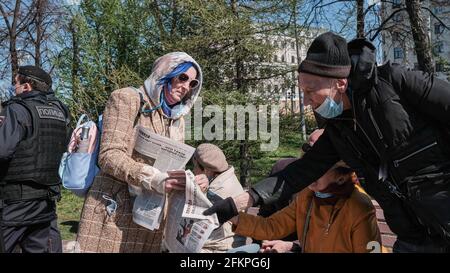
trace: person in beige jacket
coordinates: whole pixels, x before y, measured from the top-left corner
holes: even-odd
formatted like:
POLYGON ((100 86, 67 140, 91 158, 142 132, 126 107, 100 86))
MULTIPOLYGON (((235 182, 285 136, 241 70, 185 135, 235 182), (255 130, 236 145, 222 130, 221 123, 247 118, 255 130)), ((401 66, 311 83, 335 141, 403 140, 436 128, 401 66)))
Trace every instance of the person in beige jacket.
MULTIPOLYGON (((218 200, 236 196, 244 192, 244 191, 235 174, 234 168, 228 164, 225 156, 220 148, 212 144, 205 143, 198 146, 194 154, 193 159, 194 167, 193 171, 200 181, 203 177, 209 181, 208 187, 204 189, 209 200, 213 203, 218 200)), ((231 222, 227 222, 220 227, 214 230, 200 252, 205 253, 211 252, 218 253, 223 253, 230 249, 244 245, 246 238, 235 234, 232 230, 232 226, 231 222)))
POLYGON ((136 126, 142 126, 158 134, 180 142, 184 141, 185 126, 183 116, 189 112, 200 92, 202 83, 202 72, 200 67, 194 59, 184 52, 173 52, 158 58, 153 65, 151 74, 139 89, 128 87, 112 92, 105 109, 103 117, 103 130, 99 155, 99 164, 101 171, 96 178, 86 197, 81 216, 77 239, 81 252, 160 252, 164 226, 164 219, 159 230, 151 231, 134 223, 132 217, 133 198, 130 193, 137 189, 145 189, 161 192, 179 189, 183 189, 185 182, 172 177, 144 163, 142 159, 132 153, 134 145, 136 130, 136 126), (141 94, 145 103, 141 105, 141 94))

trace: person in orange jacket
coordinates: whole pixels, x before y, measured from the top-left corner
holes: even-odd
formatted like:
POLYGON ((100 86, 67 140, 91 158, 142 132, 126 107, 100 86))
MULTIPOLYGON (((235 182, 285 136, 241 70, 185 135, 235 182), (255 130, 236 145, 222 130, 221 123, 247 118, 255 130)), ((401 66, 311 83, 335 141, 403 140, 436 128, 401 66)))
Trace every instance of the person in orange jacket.
MULTIPOLYGON (((241 212, 230 221, 234 224, 234 233, 260 240, 271 240, 280 239, 297 230, 299 245, 293 243, 290 250, 299 249, 303 252, 310 253, 362 253, 371 251, 373 246, 380 246, 375 248, 381 250, 381 236, 377 224, 375 209, 369 197, 355 186, 357 179, 355 173, 341 161, 336 164, 320 178, 298 194, 294 202, 267 218, 252 215, 241 212)), ((278 251, 274 247, 272 251, 278 251)))

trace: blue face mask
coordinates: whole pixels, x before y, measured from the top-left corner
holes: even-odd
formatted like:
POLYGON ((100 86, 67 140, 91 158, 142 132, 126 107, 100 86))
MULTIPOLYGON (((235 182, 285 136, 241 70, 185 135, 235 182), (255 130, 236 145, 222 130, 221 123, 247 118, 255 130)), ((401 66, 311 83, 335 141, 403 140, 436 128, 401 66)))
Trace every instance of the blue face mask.
POLYGON ((315 196, 319 198, 323 198, 321 199, 326 198, 333 197, 333 194, 329 193, 314 192, 315 196))
POLYGON ((334 101, 329 95, 325 100, 315 111, 317 113, 324 118, 329 119, 334 118, 342 114, 343 110, 343 105, 342 94, 341 96, 341 100, 339 104, 334 101))

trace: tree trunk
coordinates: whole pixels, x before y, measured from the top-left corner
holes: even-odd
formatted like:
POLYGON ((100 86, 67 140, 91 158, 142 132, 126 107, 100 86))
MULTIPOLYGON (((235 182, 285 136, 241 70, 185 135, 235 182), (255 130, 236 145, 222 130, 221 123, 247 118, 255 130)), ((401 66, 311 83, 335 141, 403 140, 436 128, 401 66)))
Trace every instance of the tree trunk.
POLYGON ((360 38, 364 38, 365 36, 365 30, 364 11, 364 1, 362 0, 357 0, 357 37, 360 38))
POLYGON ((4 9, 2 4, 0 4, 0 9, 5 22, 5 24, 8 30, 9 40, 9 50, 11 61, 11 84, 14 84, 15 80, 15 76, 17 75, 19 66, 18 63, 18 55, 16 46, 17 36, 17 26, 19 18, 21 1, 17 0, 15 4, 14 10, 13 19, 12 23, 9 22, 7 13, 4 9))
POLYGON ((17 75, 19 66, 18 63, 18 55, 16 47, 16 36, 14 35, 10 37, 10 46, 11 66, 11 73, 12 71, 11 80, 11 84, 14 84, 15 80, 15 76, 17 75))
POLYGON ((240 141, 240 146, 239 148, 241 156, 240 163, 240 182, 243 187, 245 187, 249 186, 250 169, 248 149, 248 141, 249 140, 245 139, 240 141))
POLYGON ((35 51, 35 55, 34 53, 35 59, 35 66, 40 67, 41 67, 41 46, 43 34, 43 25, 42 27, 43 21, 43 15, 45 7, 45 0, 37 0, 36 3, 36 15, 35 24, 36 30, 35 51))
POLYGON ((407 11, 409 16, 410 24, 414 42, 417 59, 420 70, 430 73, 434 73, 435 69, 432 55, 429 37, 428 37, 425 24, 424 19, 421 14, 421 5, 419 0, 412 0, 410 1, 405 1, 407 11))
POLYGON ((178 15, 178 11, 177 0, 172 0, 172 18, 170 34, 171 38, 175 35, 176 31, 178 15))
MULTIPOLYGON (((240 140, 239 146, 240 156, 241 154, 240 163, 240 182, 243 187, 249 186, 249 178, 250 174, 249 172, 250 168, 249 159, 249 145, 246 132, 244 140, 240 140)), ((233 42, 235 53, 235 79, 236 89, 240 92, 244 94, 246 93, 245 87, 243 83, 243 79, 244 65, 243 61, 240 56, 239 52, 240 48, 240 38, 237 32, 233 42)), ((231 10, 237 20, 239 16, 237 4, 237 0, 231 0, 230 4, 231 10)), ((248 126, 248 122, 247 115, 245 115, 245 126, 244 130, 247 132, 248 126)))
POLYGON ((291 91, 290 103, 292 104, 290 106, 291 110, 291 114, 293 117, 294 113, 294 100, 295 88, 296 87, 292 86, 291 91))
POLYGON ((71 33, 72 39, 72 70, 71 74, 72 88, 72 97, 74 98, 78 98, 77 94, 79 90, 79 67, 80 63, 79 54, 79 44, 76 25, 75 18, 72 18, 69 27, 71 33))
MULTIPOLYGON (((293 0, 293 10, 294 30, 295 42, 296 50, 297 64, 300 65, 301 61, 302 61, 300 55, 299 39, 297 27, 297 0, 293 0)), ((301 126, 301 130, 302 140, 306 142, 306 129, 305 114, 304 105, 303 94, 301 90, 300 91, 300 86, 298 86, 299 92, 299 102, 301 126)), ((295 88, 294 86, 294 90, 295 92, 295 88)))
POLYGON ((165 44, 167 41, 167 34, 165 29, 164 26, 162 15, 158 5, 158 2, 155 0, 151 2, 151 6, 150 7, 158 29, 160 33, 160 37, 162 41, 162 48, 164 52, 165 44))
MULTIPOLYGON (((245 93, 245 90, 243 90, 243 74, 242 76, 243 70, 243 63, 238 53, 240 45, 240 38, 237 36, 240 34, 236 34, 236 36, 233 41, 235 53, 235 69, 236 74, 235 81, 236 87, 240 92, 245 93)), ((237 1, 235 0, 231 0, 231 9, 233 14, 235 15, 236 19, 238 18, 237 1)))

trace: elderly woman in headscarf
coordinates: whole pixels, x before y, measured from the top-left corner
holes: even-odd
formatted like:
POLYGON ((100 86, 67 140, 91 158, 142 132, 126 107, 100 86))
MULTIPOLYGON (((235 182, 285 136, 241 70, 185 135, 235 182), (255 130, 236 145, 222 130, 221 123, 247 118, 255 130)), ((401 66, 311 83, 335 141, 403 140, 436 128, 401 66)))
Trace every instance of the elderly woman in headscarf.
POLYGON ((133 199, 130 193, 133 189, 144 188, 162 193, 174 189, 183 189, 185 181, 181 180, 144 163, 137 155, 132 155, 134 145, 137 126, 141 126, 155 133, 183 143, 185 134, 184 115, 188 114, 199 95, 202 83, 202 71, 197 62, 188 54, 181 52, 173 52, 158 58, 153 65, 151 74, 140 88, 127 87, 112 92, 105 109, 103 117, 103 127, 99 157, 99 165, 101 169, 87 195, 82 212, 77 239, 81 252, 160 252, 164 226, 164 219, 158 230, 151 231, 134 223, 132 217, 133 199))

